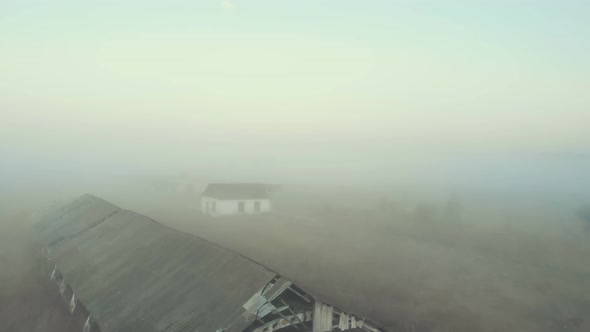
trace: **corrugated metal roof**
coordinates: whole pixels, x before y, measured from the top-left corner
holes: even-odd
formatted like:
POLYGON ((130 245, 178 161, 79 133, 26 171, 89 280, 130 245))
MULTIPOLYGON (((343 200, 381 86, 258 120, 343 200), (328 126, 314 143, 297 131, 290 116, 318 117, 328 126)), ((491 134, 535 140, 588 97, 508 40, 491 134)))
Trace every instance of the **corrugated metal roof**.
POLYGON ((213 183, 208 185, 202 195, 205 196, 220 199, 265 199, 269 198, 269 185, 256 183, 213 183))
POLYGON ((121 209, 99 198, 86 194, 59 209, 58 209, 43 217, 36 226, 41 243, 45 246, 49 246, 55 244, 79 233, 97 223, 102 221, 105 217, 113 214, 121 209))
POLYGON ((55 245, 49 260, 57 265, 67 283, 71 286, 79 300, 93 316, 103 332, 112 331, 130 332, 137 331, 215 331, 220 328, 230 331, 241 331, 254 321, 254 315, 245 311, 243 305, 273 279, 276 274, 242 256, 199 238, 173 230, 137 213, 120 209, 110 203, 89 195, 85 195, 55 214, 44 219, 39 225, 40 236, 46 245, 66 238, 55 245))

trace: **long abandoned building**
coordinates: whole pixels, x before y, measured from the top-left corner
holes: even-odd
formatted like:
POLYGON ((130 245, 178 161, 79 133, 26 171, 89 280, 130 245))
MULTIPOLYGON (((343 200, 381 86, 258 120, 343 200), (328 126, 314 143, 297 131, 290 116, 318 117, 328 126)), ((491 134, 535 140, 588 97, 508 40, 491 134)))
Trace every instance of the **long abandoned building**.
POLYGON ((47 274, 57 285, 56 289, 64 299, 73 315, 81 317, 80 329, 84 332, 150 332, 155 331, 242 332, 305 331, 322 332, 337 330, 352 330, 374 332, 385 331, 379 324, 346 312, 309 294, 280 275, 243 256, 198 237, 175 230, 137 213, 123 209, 92 195, 84 195, 69 204, 42 218, 36 226, 47 263, 47 274))

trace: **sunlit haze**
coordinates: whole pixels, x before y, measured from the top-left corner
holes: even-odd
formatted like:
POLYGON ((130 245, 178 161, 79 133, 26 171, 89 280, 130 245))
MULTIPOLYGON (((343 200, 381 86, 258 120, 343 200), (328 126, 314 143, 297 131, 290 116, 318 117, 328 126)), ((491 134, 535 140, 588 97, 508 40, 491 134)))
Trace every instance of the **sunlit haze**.
POLYGON ((211 171, 239 163, 251 178, 258 171, 286 176, 304 172, 323 176, 340 172, 343 177, 406 165, 415 172, 417 164, 425 165, 418 157, 502 155, 585 154, 590 146, 590 95, 586 90, 590 83, 590 28, 586 21, 590 11, 586 1, 244 1, 49 1, 5 1, 0 4, 0 109, 2 115, 0 145, 3 167, 11 172, 29 166, 39 172, 66 171, 75 163, 82 169, 118 172, 174 172, 211 171))

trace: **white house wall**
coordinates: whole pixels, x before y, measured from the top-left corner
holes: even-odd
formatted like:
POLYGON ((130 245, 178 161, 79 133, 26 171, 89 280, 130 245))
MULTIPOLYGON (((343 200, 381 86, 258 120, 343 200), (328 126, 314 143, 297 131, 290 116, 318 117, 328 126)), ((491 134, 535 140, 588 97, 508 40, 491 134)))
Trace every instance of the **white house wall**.
POLYGON ((207 197, 202 197, 201 202, 201 208, 203 213, 215 216, 226 215, 249 214, 253 214, 258 213, 267 212, 271 211, 271 203, 269 199, 255 199, 233 200, 221 200, 213 198, 207 197), (244 202, 245 204, 244 212, 240 212, 238 208, 240 202, 244 202), (260 211, 255 211, 255 202, 260 202, 260 211), (212 211, 213 202, 215 202, 215 212, 212 211), (209 210, 207 213, 207 202, 209 205, 209 210))

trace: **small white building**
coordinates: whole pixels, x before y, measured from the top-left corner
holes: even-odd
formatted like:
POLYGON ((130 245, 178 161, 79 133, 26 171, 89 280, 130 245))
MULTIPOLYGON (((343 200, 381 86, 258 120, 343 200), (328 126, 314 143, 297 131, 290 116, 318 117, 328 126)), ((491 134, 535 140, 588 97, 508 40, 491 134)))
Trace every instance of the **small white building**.
POLYGON ((268 212, 272 209, 269 190, 270 191, 271 186, 265 184, 249 183, 210 183, 202 194, 201 201, 201 208, 204 214, 212 216, 230 215, 253 214, 268 212))

